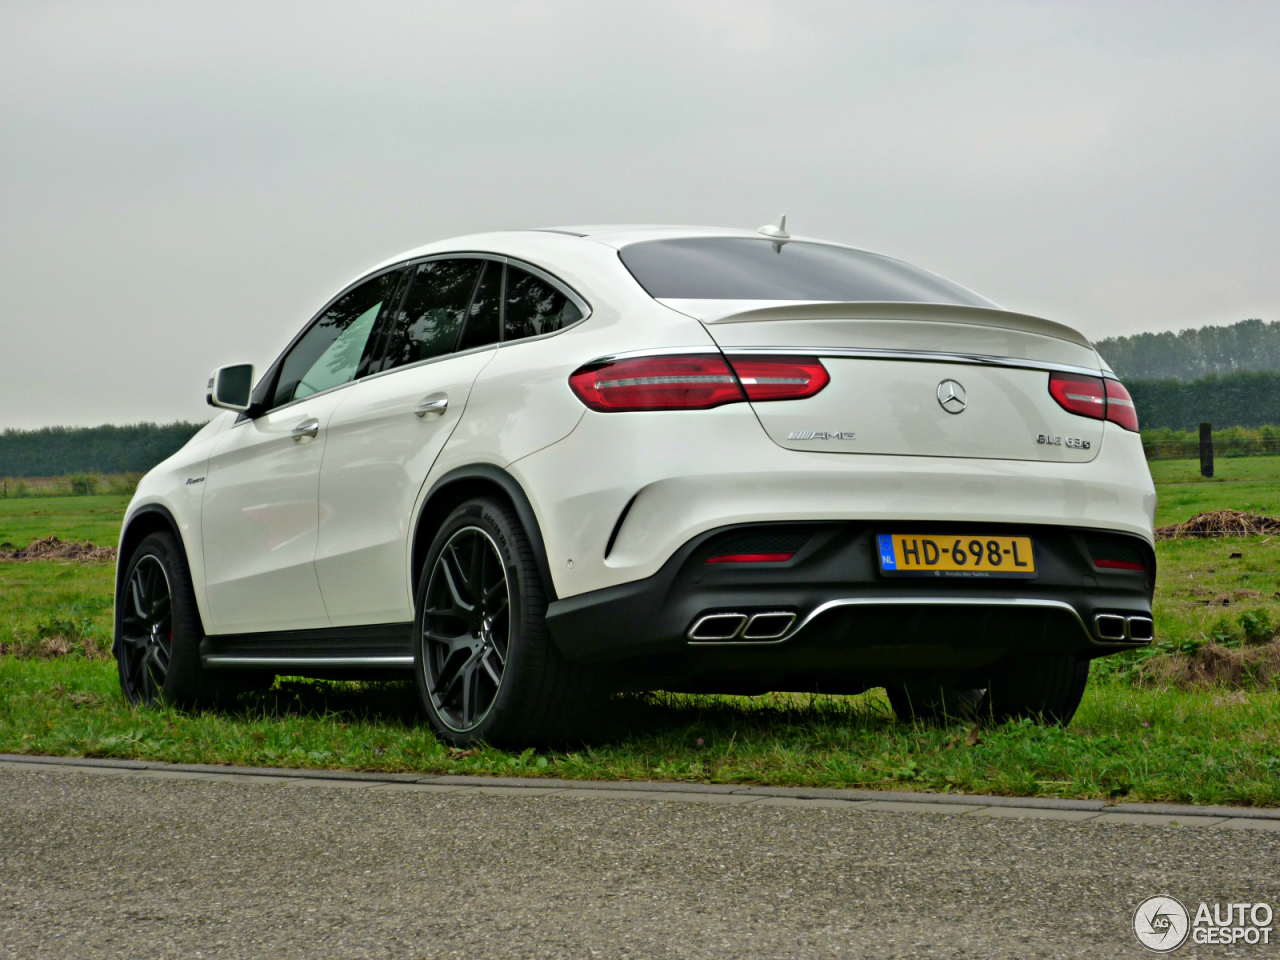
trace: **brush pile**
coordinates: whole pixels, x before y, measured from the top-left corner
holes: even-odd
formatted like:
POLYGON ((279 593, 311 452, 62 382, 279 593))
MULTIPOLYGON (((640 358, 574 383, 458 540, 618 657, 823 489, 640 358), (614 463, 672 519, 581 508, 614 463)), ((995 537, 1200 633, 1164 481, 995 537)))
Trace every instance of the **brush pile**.
POLYGON ((1156 528, 1156 540, 1168 540, 1188 538, 1208 538, 1262 535, 1280 535, 1280 519, 1261 515, 1226 509, 1199 514, 1182 523, 1156 528))
POLYGON ((117 554, 116 547, 98 546, 86 541, 64 541, 55 536, 34 540, 24 548, 16 549, 9 543, 0 544, 0 561, 48 561, 115 562, 117 554))
POLYGON ((1262 645, 1231 647, 1210 643, 1190 653, 1161 654, 1146 660, 1136 671, 1136 682, 1142 686, 1188 689, 1222 688, 1236 690, 1273 690, 1280 682, 1280 641, 1272 640, 1262 645))

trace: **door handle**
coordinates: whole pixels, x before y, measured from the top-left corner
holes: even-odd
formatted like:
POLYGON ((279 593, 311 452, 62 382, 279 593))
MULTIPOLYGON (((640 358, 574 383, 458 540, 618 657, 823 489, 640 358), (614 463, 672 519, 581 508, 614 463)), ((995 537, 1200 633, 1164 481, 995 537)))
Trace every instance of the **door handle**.
POLYGON ((416 416, 421 418, 425 418, 427 414, 440 415, 446 411, 449 402, 447 398, 436 398, 432 399, 424 399, 417 404, 414 411, 416 416))
POLYGON ((304 438, 313 438, 317 437, 320 424, 318 419, 309 419, 298 424, 292 428, 291 433, 294 440, 299 442, 304 438))

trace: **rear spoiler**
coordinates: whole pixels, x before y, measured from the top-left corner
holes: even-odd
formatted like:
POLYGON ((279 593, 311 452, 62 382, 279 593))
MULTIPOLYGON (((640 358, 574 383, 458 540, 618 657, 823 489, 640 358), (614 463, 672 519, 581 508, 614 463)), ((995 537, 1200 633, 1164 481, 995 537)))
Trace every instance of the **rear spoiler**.
POLYGON ((796 320, 852 319, 941 321, 1012 329, 1064 340, 1093 350, 1092 343, 1074 328, 1047 319, 1000 309, 936 303, 708 300, 663 298, 658 301, 671 308, 708 324, 796 320))

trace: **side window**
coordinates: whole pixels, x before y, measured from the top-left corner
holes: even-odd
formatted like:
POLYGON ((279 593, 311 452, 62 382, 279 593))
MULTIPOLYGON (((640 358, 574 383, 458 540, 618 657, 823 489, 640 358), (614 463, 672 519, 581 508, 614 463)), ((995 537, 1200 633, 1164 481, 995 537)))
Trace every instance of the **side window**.
POLYGON ((485 261, 475 259, 429 261, 418 266, 406 297, 395 317, 381 369, 390 369, 452 352, 457 344, 469 303, 485 261))
POLYGON ((276 407, 347 382, 367 370, 369 339, 380 312, 397 290, 403 271, 392 271, 364 283, 340 298, 317 319, 284 359, 271 406, 276 407))
POLYGON ((576 305, 563 293, 545 281, 521 269, 508 265, 504 314, 505 332, 504 340, 509 341, 556 331, 581 319, 582 314, 576 305))
POLYGON ((500 331, 500 311, 504 264, 496 261, 487 261, 483 275, 477 287, 469 309, 459 349, 467 349, 498 342, 500 331))

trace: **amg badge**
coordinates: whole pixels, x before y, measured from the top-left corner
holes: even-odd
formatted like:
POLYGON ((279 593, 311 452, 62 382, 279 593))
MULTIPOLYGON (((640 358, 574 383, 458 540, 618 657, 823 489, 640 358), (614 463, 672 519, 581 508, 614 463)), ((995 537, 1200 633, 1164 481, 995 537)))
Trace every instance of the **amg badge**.
POLYGON ((857 439, 856 432, 848 431, 829 432, 823 431, 793 431, 788 434, 787 440, 843 440, 852 441, 857 439))

